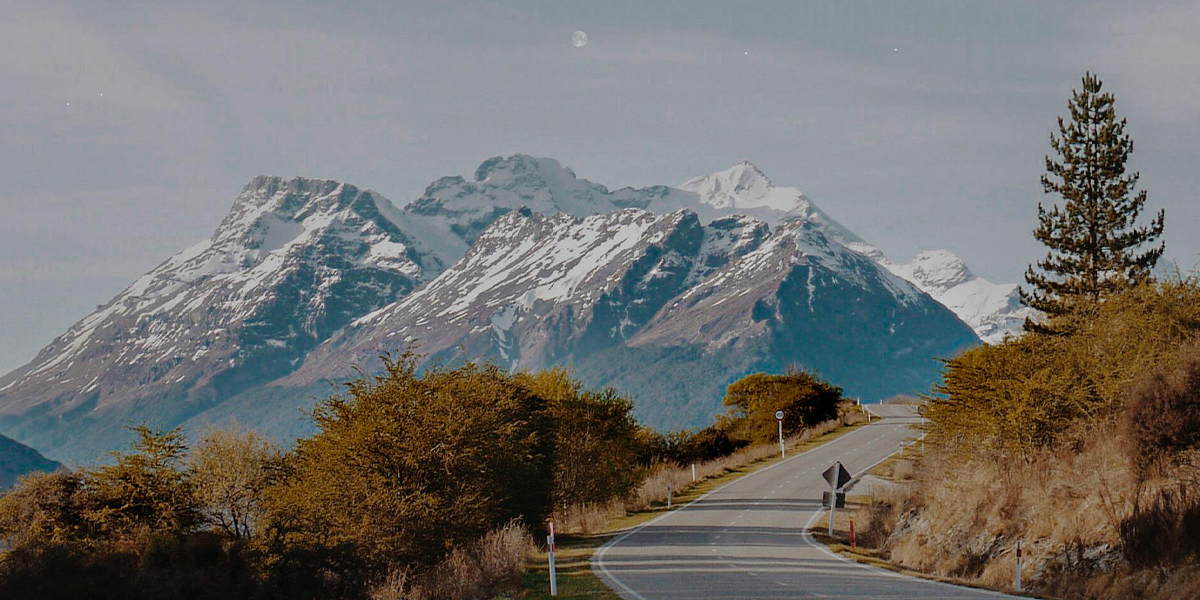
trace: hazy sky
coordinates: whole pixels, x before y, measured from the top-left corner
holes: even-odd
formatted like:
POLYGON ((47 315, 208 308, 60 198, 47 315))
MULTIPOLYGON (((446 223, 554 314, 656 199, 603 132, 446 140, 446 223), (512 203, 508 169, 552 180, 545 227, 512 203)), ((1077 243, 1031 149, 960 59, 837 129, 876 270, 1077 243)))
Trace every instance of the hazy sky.
POLYGON ((1027 263, 1043 254, 1029 236, 1042 195, 1038 182, 1049 134, 1084 70, 1097 71, 1115 94, 1137 145, 1134 158, 1154 208, 1167 208, 1168 254, 1189 268, 1200 254, 1200 144, 1200 3, 930 2, 647 2, 553 1, 529 3, 255 1, 154 2, 6 0, 0 15, 0 372, 19 366, 57 334, 174 252, 210 235, 243 185, 256 174, 334 178, 373 189, 403 206, 440 175, 470 174, 485 157, 515 152, 554 157, 582 176, 612 187, 680 182, 748 158, 779 184, 796 185, 835 218, 900 261, 923 249, 950 248, 977 272, 996 281, 1016 281, 1027 263), (587 31, 589 44, 576 49, 569 38, 574 30, 587 31))

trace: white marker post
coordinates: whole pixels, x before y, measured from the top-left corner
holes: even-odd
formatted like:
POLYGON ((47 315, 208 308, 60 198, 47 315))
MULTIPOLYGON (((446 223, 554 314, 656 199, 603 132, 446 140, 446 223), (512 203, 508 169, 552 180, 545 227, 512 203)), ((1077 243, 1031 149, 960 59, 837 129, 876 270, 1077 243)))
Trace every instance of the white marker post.
POLYGON ((786 458, 786 454, 785 445, 782 428, 782 421, 785 413, 781 410, 776 410, 775 415, 778 422, 779 437, 779 441, 781 452, 781 458, 786 458))
POLYGON ((549 521, 549 528, 548 544, 550 588, 551 596, 557 596, 556 566, 555 565, 555 552, 554 529, 553 522, 549 521))
POLYGON ((696 469, 694 461, 691 465, 692 482, 696 482, 696 469))
POLYGON ((1022 563, 1022 542, 1018 539, 1016 546, 1016 556, 1014 580, 1014 587, 1015 591, 1020 592, 1022 591, 1022 579, 1021 575, 1022 563))
POLYGON ((672 498, 673 492, 672 487, 669 483, 667 486, 668 495, 667 504, 667 508, 669 511, 672 507, 672 498))

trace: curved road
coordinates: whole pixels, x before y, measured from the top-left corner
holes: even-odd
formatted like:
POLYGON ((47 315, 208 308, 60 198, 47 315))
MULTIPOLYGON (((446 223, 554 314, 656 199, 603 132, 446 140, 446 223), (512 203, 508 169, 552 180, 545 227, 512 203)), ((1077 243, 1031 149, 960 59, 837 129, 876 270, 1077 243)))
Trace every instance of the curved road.
POLYGON ((811 598, 936 599, 1016 598, 1008 595, 908 577, 859 564, 833 554, 807 535, 807 525, 818 517, 821 492, 829 488, 820 474, 839 459, 853 475, 865 470, 898 450, 901 441, 914 437, 910 408, 895 406, 871 406, 885 418, 811 450, 745 476, 679 508, 611 540, 597 551, 592 560, 593 572, 626 600, 695 600, 811 598))

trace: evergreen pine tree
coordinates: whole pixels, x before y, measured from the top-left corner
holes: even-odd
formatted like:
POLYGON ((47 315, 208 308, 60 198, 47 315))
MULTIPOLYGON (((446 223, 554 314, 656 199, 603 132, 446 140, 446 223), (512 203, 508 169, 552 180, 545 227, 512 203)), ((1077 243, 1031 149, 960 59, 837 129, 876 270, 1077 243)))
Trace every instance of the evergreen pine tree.
POLYGON ((1058 119, 1059 135, 1051 134, 1051 145, 1057 156, 1045 158, 1046 172, 1040 180, 1046 193, 1059 195, 1064 202, 1047 210, 1039 203, 1039 224, 1033 236, 1049 248, 1047 257, 1028 269, 1024 278, 1034 289, 1020 291, 1021 301, 1045 314, 1050 320, 1045 323, 1026 321, 1026 329, 1048 333, 1065 332, 1061 317, 1077 315, 1123 287, 1147 277, 1164 250, 1163 243, 1140 252, 1142 246, 1154 243, 1163 233, 1164 215, 1162 211, 1145 227, 1136 224, 1148 196, 1145 190, 1136 190, 1140 173, 1126 171, 1126 163, 1133 150, 1133 142, 1125 130, 1126 120, 1117 118, 1111 93, 1102 93, 1102 81, 1090 72, 1082 79, 1082 91, 1074 91, 1069 104, 1070 120, 1058 119))

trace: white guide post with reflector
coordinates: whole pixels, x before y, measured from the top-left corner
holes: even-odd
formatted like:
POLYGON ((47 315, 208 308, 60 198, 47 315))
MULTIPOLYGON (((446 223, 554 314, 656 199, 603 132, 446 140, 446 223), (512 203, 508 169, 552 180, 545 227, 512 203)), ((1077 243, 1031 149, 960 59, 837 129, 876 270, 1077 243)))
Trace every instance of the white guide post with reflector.
POLYGON ((786 452, 782 428, 782 421, 785 413, 781 410, 778 410, 774 413, 778 423, 779 437, 779 441, 781 452, 781 458, 786 458, 786 452))
POLYGON ((551 596, 557 596, 557 583, 556 579, 554 527, 552 521, 549 521, 549 528, 548 545, 550 588, 550 592, 551 596))
POLYGON ((1022 568, 1022 541, 1018 540, 1016 546, 1015 568, 1014 579, 1014 587, 1015 591, 1020 592, 1022 591, 1022 576, 1021 572, 1022 568))

